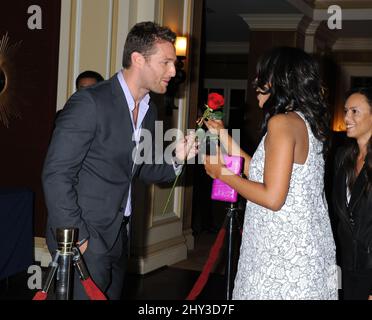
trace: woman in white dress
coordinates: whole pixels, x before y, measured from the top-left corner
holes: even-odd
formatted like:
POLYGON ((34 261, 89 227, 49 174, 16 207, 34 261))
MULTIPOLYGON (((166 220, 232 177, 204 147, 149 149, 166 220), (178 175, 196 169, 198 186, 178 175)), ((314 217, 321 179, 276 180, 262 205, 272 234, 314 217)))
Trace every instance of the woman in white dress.
POLYGON ((239 154, 245 158, 244 172, 249 179, 227 173, 221 160, 215 156, 206 157, 205 164, 206 172, 213 178, 218 178, 239 192, 247 201, 238 268, 234 286, 233 299, 287 299, 310 299, 325 300, 338 298, 335 247, 327 206, 324 195, 324 160, 327 150, 329 131, 329 113, 324 99, 318 67, 314 59, 302 50, 295 48, 283 47, 274 49, 262 57, 258 64, 255 85, 259 107, 263 109, 264 114, 262 139, 252 158, 240 149, 226 132, 221 121, 210 120, 205 123, 211 131, 219 133, 221 142, 230 154, 239 154))

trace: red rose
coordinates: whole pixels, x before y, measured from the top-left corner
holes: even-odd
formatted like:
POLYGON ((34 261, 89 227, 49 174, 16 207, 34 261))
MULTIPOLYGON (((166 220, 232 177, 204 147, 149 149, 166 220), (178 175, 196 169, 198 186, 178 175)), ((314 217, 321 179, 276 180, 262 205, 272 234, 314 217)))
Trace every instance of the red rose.
POLYGON ((210 93, 208 96, 208 102, 207 104, 210 109, 215 110, 219 108, 224 105, 224 97, 221 95, 217 93, 210 93))

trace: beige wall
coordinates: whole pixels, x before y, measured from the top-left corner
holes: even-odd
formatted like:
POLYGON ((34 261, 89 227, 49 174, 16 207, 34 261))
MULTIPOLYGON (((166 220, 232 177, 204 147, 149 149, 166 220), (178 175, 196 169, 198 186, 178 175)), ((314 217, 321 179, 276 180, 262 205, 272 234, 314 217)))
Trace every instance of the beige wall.
POLYGON ((182 0, 175 1, 173 0, 164 0, 163 19, 163 24, 168 26, 169 27, 175 32, 178 34, 182 34, 183 32, 183 24, 184 2, 186 1, 182 0))
POLYGON ((113 1, 91 0, 82 0, 80 38, 80 52, 78 64, 79 72, 90 69, 94 70, 102 74, 104 78, 110 77, 108 65, 110 67, 110 59, 112 19, 112 9, 113 1))
POLYGON ((163 0, 62 0, 60 52, 59 79, 57 109, 61 109, 68 98, 75 91, 74 82, 79 73, 88 69, 97 71, 106 79, 110 77, 121 68, 122 53, 126 36, 130 29, 135 23, 146 20, 159 22, 162 20, 163 0))

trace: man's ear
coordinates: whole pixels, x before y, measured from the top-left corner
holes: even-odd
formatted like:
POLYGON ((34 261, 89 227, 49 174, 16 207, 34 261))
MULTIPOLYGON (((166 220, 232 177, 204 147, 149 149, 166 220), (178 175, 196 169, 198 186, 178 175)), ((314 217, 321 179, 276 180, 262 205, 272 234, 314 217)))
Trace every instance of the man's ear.
POLYGON ((133 65, 137 67, 142 67, 144 65, 145 61, 145 57, 141 54, 138 52, 133 52, 131 55, 132 66, 133 65))

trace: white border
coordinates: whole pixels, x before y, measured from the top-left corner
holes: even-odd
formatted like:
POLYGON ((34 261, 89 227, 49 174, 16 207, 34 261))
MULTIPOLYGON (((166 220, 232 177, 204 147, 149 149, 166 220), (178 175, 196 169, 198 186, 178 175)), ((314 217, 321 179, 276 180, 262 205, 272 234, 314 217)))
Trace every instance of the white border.
POLYGON ((76 25, 75 32, 74 53, 74 59, 73 76, 71 79, 71 88, 72 92, 74 91, 75 87, 75 80, 79 74, 80 64, 80 51, 81 31, 82 9, 82 0, 76 0, 76 25))
POLYGON ((62 109, 67 99, 68 95, 68 82, 69 48, 70 32, 71 10, 71 0, 62 0, 61 3, 60 28, 59 54, 58 71, 57 97, 57 103, 56 110, 62 109))
POLYGON ((108 25, 107 43, 106 60, 106 68, 105 79, 109 79, 111 75, 111 62, 112 42, 113 22, 113 0, 109 0, 109 6, 108 25))

